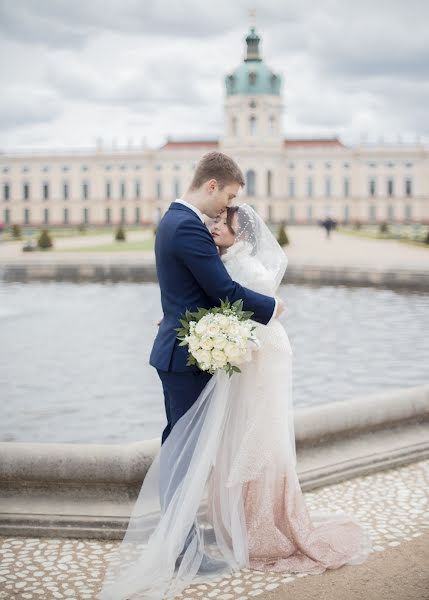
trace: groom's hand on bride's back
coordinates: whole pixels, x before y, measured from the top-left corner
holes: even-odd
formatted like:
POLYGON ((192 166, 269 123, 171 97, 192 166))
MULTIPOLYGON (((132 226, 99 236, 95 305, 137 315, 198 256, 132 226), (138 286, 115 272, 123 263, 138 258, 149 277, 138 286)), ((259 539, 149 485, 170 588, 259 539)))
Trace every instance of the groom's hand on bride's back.
POLYGON ((282 299, 276 297, 278 305, 277 304, 277 309, 275 317, 278 318, 279 318, 284 311, 285 309, 285 305, 282 299))

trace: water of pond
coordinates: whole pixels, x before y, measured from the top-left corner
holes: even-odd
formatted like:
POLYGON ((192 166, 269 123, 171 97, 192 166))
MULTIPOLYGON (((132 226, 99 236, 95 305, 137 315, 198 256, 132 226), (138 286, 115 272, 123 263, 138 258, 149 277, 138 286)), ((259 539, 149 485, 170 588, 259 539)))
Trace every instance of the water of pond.
MULTIPOLYGON (((25 284, 0 282, 0 392, 1 404, 0 441, 123 443, 159 437, 165 424, 163 397, 157 373, 147 362, 157 328, 155 323, 162 314, 157 284, 120 283, 116 284, 31 283, 25 284)), ((427 383, 429 346, 429 295, 370 288, 349 288, 342 286, 316 286, 287 284, 280 288, 280 296, 285 300, 287 309, 281 320, 287 330, 293 351, 293 386, 295 408, 427 383)))

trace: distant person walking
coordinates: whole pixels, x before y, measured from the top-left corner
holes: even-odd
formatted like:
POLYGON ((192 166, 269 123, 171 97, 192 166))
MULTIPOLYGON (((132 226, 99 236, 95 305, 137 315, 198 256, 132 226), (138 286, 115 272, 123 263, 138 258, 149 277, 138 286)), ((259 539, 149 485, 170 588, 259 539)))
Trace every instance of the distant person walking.
POLYGON ((329 239, 330 237, 330 233, 331 229, 335 229, 336 225, 336 221, 334 221, 329 215, 326 219, 321 222, 321 225, 325 228, 326 232, 326 238, 329 239))

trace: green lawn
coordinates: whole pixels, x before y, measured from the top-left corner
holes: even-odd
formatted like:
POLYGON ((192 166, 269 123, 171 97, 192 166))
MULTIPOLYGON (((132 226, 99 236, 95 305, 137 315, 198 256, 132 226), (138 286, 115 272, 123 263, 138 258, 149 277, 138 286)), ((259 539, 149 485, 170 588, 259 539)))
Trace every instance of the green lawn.
POLYGON ((378 225, 362 225, 358 230, 351 226, 337 226, 336 231, 354 236, 368 239, 395 240, 407 244, 429 248, 429 244, 423 243, 429 229, 426 225, 389 225, 387 232, 381 232, 378 225))
POLYGON ((78 248, 72 248, 56 250, 54 251, 63 252, 115 252, 134 251, 132 252, 141 251, 154 251, 154 238, 150 239, 141 241, 114 241, 108 244, 104 244, 97 246, 82 246, 78 248))
MULTIPOLYGON (((107 226, 105 227, 88 227, 83 231, 79 231, 77 227, 63 228, 47 227, 46 227, 53 238, 70 238, 89 235, 88 236, 104 235, 110 233, 113 237, 118 227, 107 226)), ((44 227, 29 227, 21 226, 21 239, 14 238, 12 234, 11 227, 6 227, 3 232, 3 241, 14 241, 21 242, 31 236, 33 240, 38 237, 44 227)), ((127 225, 124 231, 140 231, 153 230, 153 226, 127 225)))

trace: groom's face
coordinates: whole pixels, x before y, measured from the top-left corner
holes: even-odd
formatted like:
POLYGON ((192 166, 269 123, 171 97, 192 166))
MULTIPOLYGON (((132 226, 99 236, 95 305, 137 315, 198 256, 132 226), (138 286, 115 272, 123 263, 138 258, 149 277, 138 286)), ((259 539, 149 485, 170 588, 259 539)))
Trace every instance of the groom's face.
POLYGON ((240 183, 234 183, 226 184, 220 191, 217 181, 214 179, 207 182, 207 191, 209 195, 209 199, 207 208, 205 212, 211 218, 215 218, 226 209, 226 207, 231 205, 234 199, 237 195, 240 188, 240 183))

